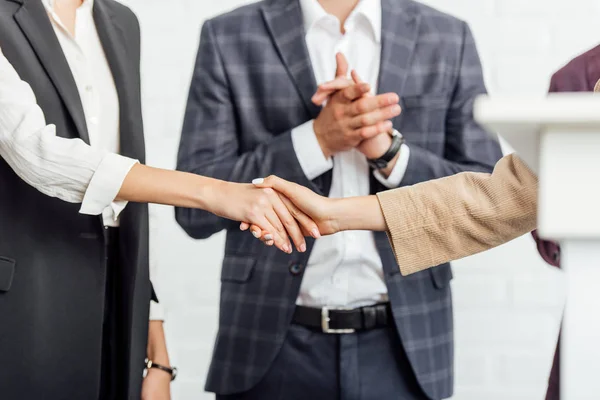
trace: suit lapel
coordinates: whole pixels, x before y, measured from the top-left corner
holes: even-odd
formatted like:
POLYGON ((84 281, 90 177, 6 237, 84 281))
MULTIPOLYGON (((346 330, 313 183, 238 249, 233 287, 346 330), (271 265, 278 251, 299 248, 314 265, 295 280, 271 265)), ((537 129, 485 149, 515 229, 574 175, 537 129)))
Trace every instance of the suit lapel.
POLYGON ((270 34, 280 56, 292 79, 305 105, 311 116, 316 116, 321 109, 312 103, 311 99, 317 88, 314 73, 305 40, 305 32, 303 26, 302 14, 298 0, 278 0, 267 3, 262 9, 263 15, 270 34))
MULTIPOLYGON (((128 59, 127 50, 125 46, 127 39, 118 23, 117 23, 111 10, 102 0, 96 0, 94 3, 93 15, 97 31, 116 85, 119 100, 120 120, 120 154, 135 158, 143 157, 143 151, 136 147, 136 143, 133 137, 123 134, 128 132, 127 127, 133 126, 129 120, 132 114, 130 101, 135 98, 132 87, 133 83, 131 81, 135 75, 128 67, 126 62, 128 59)), ((137 132, 131 132, 132 135, 137 132)))
POLYGON ((378 84, 378 93, 382 93, 390 91, 396 91, 402 97, 402 90, 406 81, 418 37, 420 22, 420 16, 414 9, 410 7, 410 3, 404 0, 381 0, 382 10, 382 42, 381 63, 378 84))
POLYGON ((76 84, 67 61, 52 26, 46 11, 41 1, 25 1, 14 17, 20 27, 27 38, 63 101, 73 120, 80 137, 89 144, 89 139, 83 107, 78 93, 76 84))

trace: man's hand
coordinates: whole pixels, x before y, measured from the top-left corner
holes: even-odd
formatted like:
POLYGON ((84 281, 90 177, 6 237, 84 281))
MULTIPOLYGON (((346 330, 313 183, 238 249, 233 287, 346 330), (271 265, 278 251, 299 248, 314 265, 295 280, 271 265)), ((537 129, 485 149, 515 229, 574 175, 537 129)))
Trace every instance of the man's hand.
MULTIPOLYGON (((392 127, 389 130, 383 131, 371 138, 364 140, 355 147, 369 159, 377 159, 387 152, 393 142, 390 134, 392 127)), ((349 80, 344 77, 339 76, 333 81, 320 85, 317 92, 313 97, 314 104, 322 104, 331 96, 338 92, 346 89, 354 85, 365 84, 354 69, 351 74, 353 80, 349 80)), ((381 171, 385 176, 389 175, 395 164, 398 157, 395 157, 388 165, 385 171, 381 171)), ((364 93, 363 98, 373 97, 372 93, 364 93)))
MULTIPOLYGON (((390 120, 400 114, 399 97, 394 93, 388 93, 376 96, 365 96, 372 88, 366 83, 351 84, 344 88, 333 93, 317 118, 314 123, 314 130, 324 155, 328 158, 339 152, 348 150, 357 147, 363 140, 373 138, 382 132, 386 132, 392 129, 392 124, 390 120)), ((348 69, 347 63, 342 53, 336 56, 337 64, 336 80, 344 80, 348 69)), ((316 104, 323 104, 327 98, 318 98, 318 91, 313 100, 316 104)))

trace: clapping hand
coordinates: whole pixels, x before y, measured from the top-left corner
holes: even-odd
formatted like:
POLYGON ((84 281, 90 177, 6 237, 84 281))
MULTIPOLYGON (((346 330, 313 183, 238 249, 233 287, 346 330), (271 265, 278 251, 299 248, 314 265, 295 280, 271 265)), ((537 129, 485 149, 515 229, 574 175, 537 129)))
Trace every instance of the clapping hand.
MULTIPOLYGON (((390 133, 393 128, 391 119, 400 114, 399 98, 394 92, 376 96, 371 93, 371 87, 361 79, 356 71, 351 71, 351 79, 348 78, 348 64, 343 54, 339 53, 336 56, 337 65, 336 76, 334 80, 320 85, 312 98, 313 103, 324 108, 314 123, 315 134, 325 156, 329 157, 338 152, 356 148, 368 158, 379 158, 387 151, 392 141, 390 133)), ((339 222, 331 219, 333 205, 335 201, 318 195, 304 187, 273 176, 265 179, 259 179, 255 182, 257 187, 268 188, 275 191, 294 218, 309 219, 316 224, 320 234, 327 235, 340 231, 339 222)), ((276 244, 269 230, 262 229, 257 225, 244 222, 239 226, 241 230, 250 230, 255 237, 259 238, 267 245, 276 244)), ((318 237, 303 227, 302 235, 318 237)))

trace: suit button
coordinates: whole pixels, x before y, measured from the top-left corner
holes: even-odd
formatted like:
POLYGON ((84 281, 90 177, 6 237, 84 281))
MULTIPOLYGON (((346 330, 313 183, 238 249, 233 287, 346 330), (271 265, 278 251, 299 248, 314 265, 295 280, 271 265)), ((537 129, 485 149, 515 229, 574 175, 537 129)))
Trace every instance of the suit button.
POLYGON ((303 268, 303 265, 298 263, 295 263, 290 265, 289 270, 292 275, 298 275, 302 272, 303 268))

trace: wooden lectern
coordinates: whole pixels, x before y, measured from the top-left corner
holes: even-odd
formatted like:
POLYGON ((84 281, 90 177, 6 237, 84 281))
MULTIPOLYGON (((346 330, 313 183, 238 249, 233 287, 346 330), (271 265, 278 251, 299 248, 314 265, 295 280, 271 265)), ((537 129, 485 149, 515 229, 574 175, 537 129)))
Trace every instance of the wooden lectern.
POLYGON ((561 242, 561 262, 567 281, 567 297, 561 345, 561 400, 600 400, 600 94, 582 93, 578 94, 552 94, 546 97, 482 97, 477 100, 474 111, 476 120, 505 139, 539 176, 538 230, 541 237, 561 242))

